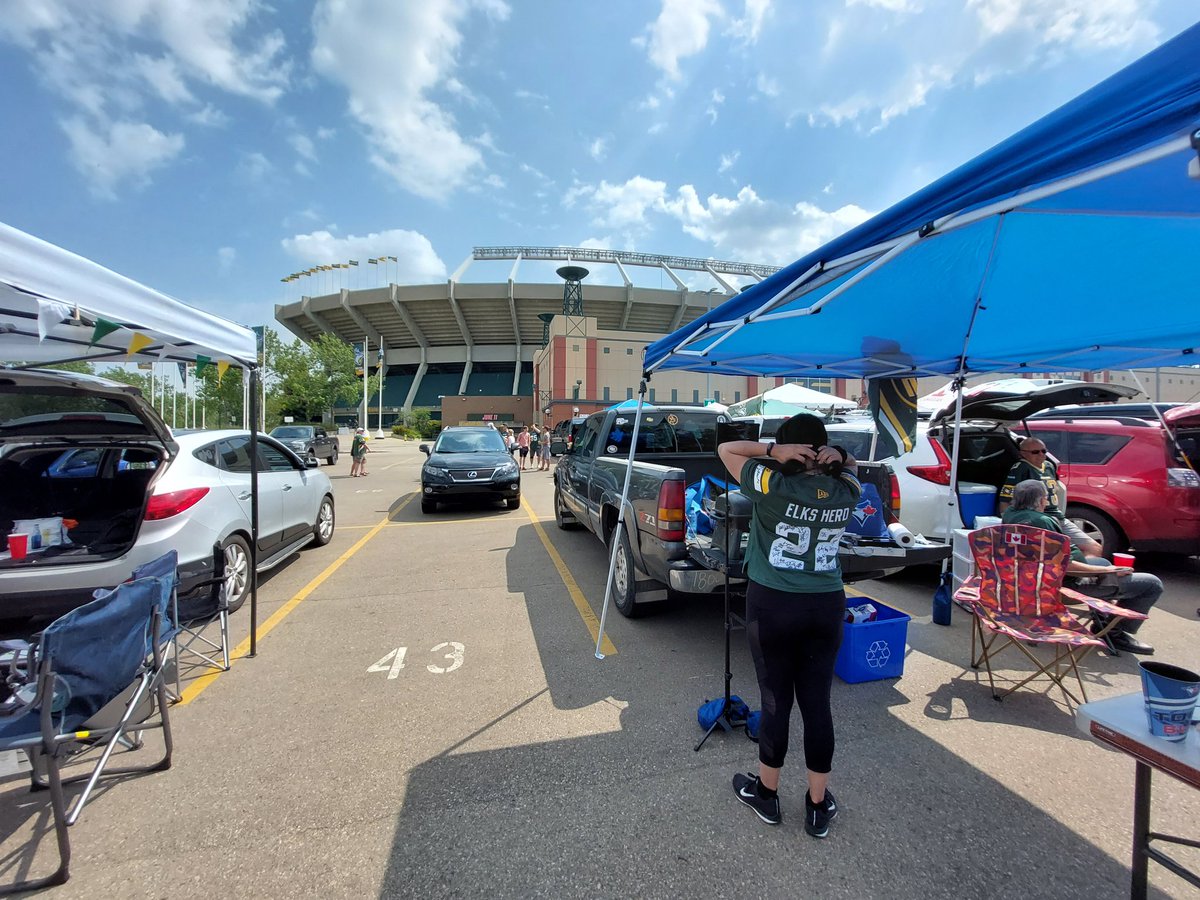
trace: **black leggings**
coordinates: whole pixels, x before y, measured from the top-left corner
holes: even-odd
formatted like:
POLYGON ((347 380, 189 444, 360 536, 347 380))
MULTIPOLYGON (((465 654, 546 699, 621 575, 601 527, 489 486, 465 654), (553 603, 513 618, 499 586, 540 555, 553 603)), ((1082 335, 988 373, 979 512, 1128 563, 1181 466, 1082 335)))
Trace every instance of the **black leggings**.
POLYGON ((790 717, 793 693, 803 720, 806 768, 817 773, 830 773, 834 748, 834 735, 830 697, 835 658, 841 642, 845 609, 845 590, 807 594, 785 592, 750 582, 747 591, 747 632, 759 682, 762 710, 759 737, 760 762, 769 767, 782 767, 788 747, 790 717))

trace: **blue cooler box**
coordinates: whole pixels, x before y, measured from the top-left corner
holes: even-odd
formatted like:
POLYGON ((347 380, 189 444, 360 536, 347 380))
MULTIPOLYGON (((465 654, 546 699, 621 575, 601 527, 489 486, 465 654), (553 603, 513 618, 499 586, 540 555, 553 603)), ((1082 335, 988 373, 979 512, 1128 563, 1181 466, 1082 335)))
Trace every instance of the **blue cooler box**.
POLYGON ((966 482, 959 482, 958 493, 961 516, 964 525, 969 529, 973 529, 975 525, 976 516, 995 516, 997 489, 994 485, 966 482))
POLYGON ((855 597, 856 604, 869 601, 879 612, 876 621, 855 624, 844 622, 843 640, 835 661, 835 673, 846 683, 856 683, 902 676, 906 645, 907 626, 911 616, 876 601, 855 597))

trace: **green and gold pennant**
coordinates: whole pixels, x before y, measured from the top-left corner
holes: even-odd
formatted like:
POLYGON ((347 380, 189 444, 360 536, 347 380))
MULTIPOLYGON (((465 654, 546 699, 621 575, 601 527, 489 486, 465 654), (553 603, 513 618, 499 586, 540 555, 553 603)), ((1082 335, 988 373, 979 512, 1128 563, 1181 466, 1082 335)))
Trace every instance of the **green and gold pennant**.
POLYGON ((195 374, 196 377, 201 377, 206 368, 212 365, 212 361, 210 357, 202 355, 197 355, 196 359, 195 374))
POLYGON ((90 345, 94 345, 106 336, 122 327, 118 324, 102 318, 98 318, 94 326, 93 334, 90 341, 90 345))

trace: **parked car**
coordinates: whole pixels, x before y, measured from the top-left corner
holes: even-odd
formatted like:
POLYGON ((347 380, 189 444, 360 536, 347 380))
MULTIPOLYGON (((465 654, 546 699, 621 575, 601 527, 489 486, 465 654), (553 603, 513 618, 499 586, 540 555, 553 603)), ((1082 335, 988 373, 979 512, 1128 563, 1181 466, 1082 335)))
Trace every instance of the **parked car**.
MULTIPOLYGON (((860 460, 882 459, 890 463, 896 475, 906 527, 931 539, 948 542, 952 531, 974 524, 963 520, 958 489, 962 484, 991 486, 998 492, 1019 455, 1018 444, 1028 431, 1023 423, 1038 411, 1061 405, 1122 400, 1136 393, 1132 388, 1118 385, 1077 382, 1030 383, 1027 391, 1014 391, 1011 379, 1000 390, 983 383, 964 394, 957 486, 951 489, 951 467, 955 433, 955 408, 953 403, 934 414, 927 422, 919 422, 913 450, 896 457, 884 456, 875 439, 875 424, 870 418, 858 418, 827 425, 831 443, 843 445, 860 460)), ((1075 486, 1062 470, 1067 494, 1073 496, 1075 486)))
POLYGON ((1157 420, 1160 414, 1185 404, 1169 402, 1152 403, 1107 403, 1058 407, 1037 412, 1030 415, 1029 419, 1070 417, 1075 418, 1097 417, 1101 418, 1124 417, 1157 420))
POLYGON ((520 504, 520 469, 505 446, 499 432, 491 426, 447 426, 441 430, 432 448, 427 444, 421 444, 419 448, 428 458, 422 469, 422 513, 435 513, 439 502, 488 499, 505 502, 508 509, 517 509, 520 504))
POLYGON ((1067 482, 1069 495, 1066 514, 1109 552, 1132 546, 1135 550, 1195 554, 1200 553, 1200 476, 1194 468, 1197 437, 1200 433, 1200 411, 1188 415, 1171 409, 1164 414, 1178 433, 1178 440, 1157 420, 1122 416, 1105 418, 1063 410, 1061 418, 1034 418, 1027 423, 1031 434, 1041 439, 1059 463, 1059 475, 1067 482))
MULTIPOLYGON (((133 569, 173 548, 179 552, 181 602, 185 611, 196 584, 212 577, 218 552, 233 608, 240 606, 248 592, 250 523, 249 432, 207 431, 173 434, 137 389, 101 378, 62 372, 0 370, 0 529, 6 552, 0 554, 0 617, 58 614, 90 600, 93 589, 111 587, 127 578, 133 569), (7 538, 17 520, 62 521, 64 541, 13 560, 7 551, 7 538)), ((259 436, 259 514, 258 571, 268 570, 307 544, 328 544, 334 529, 334 503, 329 479, 308 462, 266 435, 259 436)))
POLYGON ((278 425, 269 434, 301 457, 311 459, 325 459, 329 465, 335 465, 338 459, 339 449, 337 435, 331 435, 321 425, 278 425))

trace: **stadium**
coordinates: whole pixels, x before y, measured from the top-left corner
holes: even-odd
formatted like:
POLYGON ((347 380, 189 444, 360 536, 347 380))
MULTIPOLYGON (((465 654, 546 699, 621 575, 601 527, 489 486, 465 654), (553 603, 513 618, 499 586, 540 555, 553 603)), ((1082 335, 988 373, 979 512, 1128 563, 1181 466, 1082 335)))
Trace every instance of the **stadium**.
MULTIPOLYGON (((778 270, 767 265, 584 248, 478 247, 444 283, 396 284, 385 276, 387 257, 351 263, 378 285, 360 286, 365 277, 345 263, 298 272, 285 281, 333 269, 333 276, 313 279, 329 288, 325 292, 275 306, 278 323, 306 342, 326 332, 352 344, 367 340, 369 360, 382 344, 386 369, 382 401, 382 424, 396 420, 404 409, 424 407, 443 412, 443 422, 506 421, 521 423, 556 421, 577 407, 583 413, 633 396, 639 379, 642 347, 710 310, 747 285, 778 270), (498 266, 508 277, 480 281, 467 278, 475 271, 498 266), (338 285, 338 272, 350 285, 338 285)), ((735 402, 776 385, 783 380, 667 373, 655 377, 648 399, 674 403, 735 402)), ((811 386, 846 396, 843 379, 810 382, 811 386)), ((367 411, 373 427, 381 413, 379 397, 372 397, 367 411)), ((361 407, 336 411, 340 422, 361 416, 361 407)))
MULTIPOLYGON (((524 424, 560 421, 575 412, 586 413, 633 397, 640 378, 643 347, 708 311, 746 287, 778 270, 768 265, 588 248, 506 246, 476 248, 445 282, 400 285, 388 277, 390 257, 315 266, 284 279, 300 296, 276 306, 275 319, 306 343, 327 332, 352 345, 367 340, 370 361, 384 348, 385 379, 382 397, 369 398, 366 423, 385 427, 413 408, 429 408, 444 424, 492 421, 524 424), (308 286, 320 286, 311 296, 302 292, 308 286), (467 279, 482 272, 483 280, 467 279)), ((709 399, 732 404, 784 383, 784 379, 716 376, 666 370, 656 374, 648 387, 648 401, 700 405, 709 399)), ((1200 384, 1196 369, 1154 369, 1136 376, 1123 372, 1070 375, 1139 386, 1157 400, 1193 400, 1200 384)), ((831 378, 800 380, 804 385, 858 402, 863 390, 860 381, 831 378)), ((339 424, 362 418, 362 404, 334 410, 339 424)), ((921 379, 922 394, 944 386, 944 379, 921 379)))

